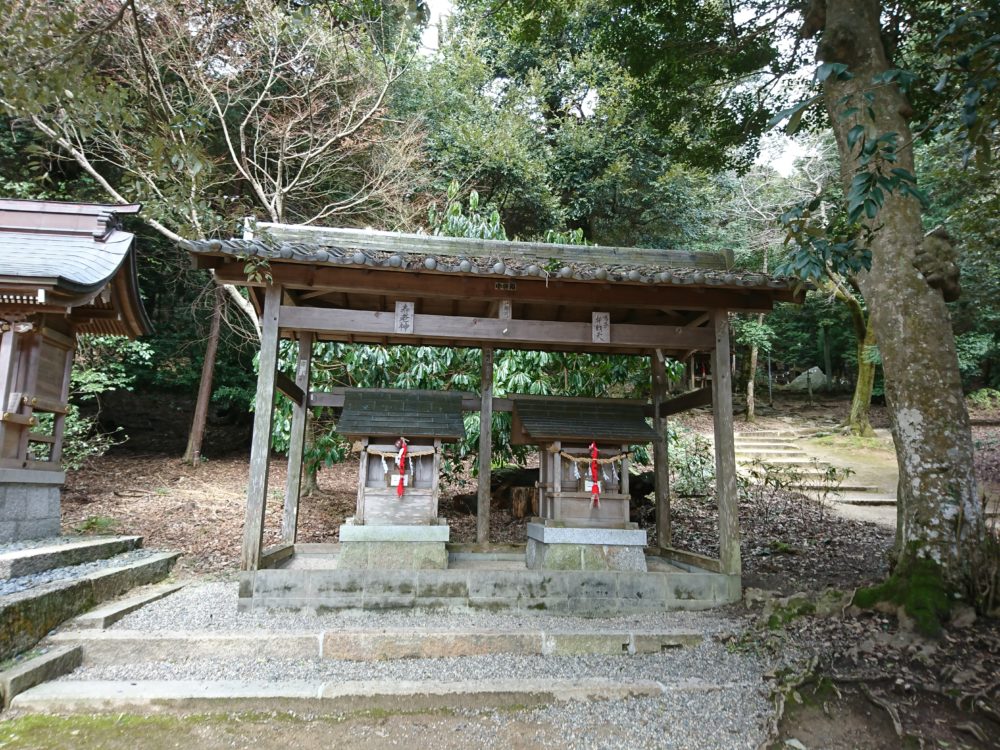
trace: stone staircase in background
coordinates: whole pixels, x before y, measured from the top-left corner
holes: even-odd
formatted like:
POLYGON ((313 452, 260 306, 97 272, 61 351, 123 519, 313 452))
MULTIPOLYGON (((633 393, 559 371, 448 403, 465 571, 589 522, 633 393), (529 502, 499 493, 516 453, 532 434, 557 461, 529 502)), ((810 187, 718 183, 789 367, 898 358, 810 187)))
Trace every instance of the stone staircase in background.
POLYGON ((811 429, 789 429, 785 430, 763 430, 751 432, 735 433, 735 447, 738 470, 747 476, 771 470, 780 473, 791 489, 799 490, 811 496, 847 504, 863 506, 882 505, 896 505, 895 495, 882 492, 880 487, 860 482, 849 476, 843 479, 843 473, 828 463, 817 459, 800 446, 800 441, 815 434, 811 429))
POLYGON ((134 588, 161 581, 168 576, 180 553, 158 552, 142 549, 142 538, 137 536, 59 538, 29 546, 16 544, 0 546, 0 662, 31 648, 50 631, 62 623, 110 599, 118 597, 134 588))

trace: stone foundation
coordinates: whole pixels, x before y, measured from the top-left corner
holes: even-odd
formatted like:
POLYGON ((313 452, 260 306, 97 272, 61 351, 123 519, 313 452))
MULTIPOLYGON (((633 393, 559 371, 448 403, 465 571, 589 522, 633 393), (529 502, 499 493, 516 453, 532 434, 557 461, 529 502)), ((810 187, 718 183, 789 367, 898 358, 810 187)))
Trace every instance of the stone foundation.
POLYGON ((611 529, 546 526, 539 523, 529 523, 527 527, 526 566, 533 570, 620 571, 647 572, 644 550, 646 543, 646 532, 638 529, 611 529))
POLYGON ((423 526, 397 525, 355 525, 352 518, 340 527, 340 550, 337 560, 337 568, 345 570, 381 569, 386 570, 411 570, 448 569, 448 555, 446 544, 450 537, 450 529, 445 523, 423 526))
POLYGON ((22 470, 0 470, 0 543, 37 539, 58 536, 60 531, 60 493, 64 475, 60 472, 41 472, 22 470), (49 481, 37 481, 35 475, 40 479, 49 481))

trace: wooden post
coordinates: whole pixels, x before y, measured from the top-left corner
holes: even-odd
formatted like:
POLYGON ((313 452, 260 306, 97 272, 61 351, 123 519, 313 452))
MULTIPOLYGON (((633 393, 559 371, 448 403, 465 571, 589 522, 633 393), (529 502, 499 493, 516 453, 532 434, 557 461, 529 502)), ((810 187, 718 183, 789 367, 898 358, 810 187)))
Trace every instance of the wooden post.
POLYGON ((369 467, 369 455, 367 450, 370 440, 366 437, 361 440, 361 451, 359 461, 359 479, 356 510, 355 517, 355 523, 363 526, 365 518, 365 496, 369 467))
POLYGON ((651 369, 652 401, 654 414, 653 421, 653 428, 659 438, 653 445, 655 496, 655 523, 657 534, 657 544, 660 549, 672 546, 672 536, 670 510, 668 446, 666 433, 667 429, 667 418, 659 416, 661 404, 667 400, 668 386, 665 365, 660 358, 660 353, 656 352, 651 358, 651 369))
POLYGON ((260 564, 263 541, 263 531, 268 485, 268 474, 279 336, 278 315, 282 293, 281 286, 267 285, 265 293, 265 303, 261 318, 262 332, 255 406, 254 426, 251 449, 250 468, 241 565, 241 570, 257 570, 260 564))
POLYGON ((313 334, 304 331, 300 335, 295 376, 295 383, 302 391, 302 402, 293 404, 293 412, 288 453, 288 463, 282 527, 282 541, 287 544, 294 544, 297 536, 297 519, 300 496, 307 423, 309 415, 308 396, 309 392, 313 334))
MULTIPOLYGON (((14 382, 17 368, 18 342, 18 335, 13 329, 0 332, 0 412, 17 410, 10 403, 11 393, 15 386, 14 382)), ((6 444, 6 432, 14 428, 0 420, 0 454, 6 444)))
POLYGON ((216 286, 213 290, 213 311, 203 364, 193 420, 188 442, 183 459, 195 466, 200 465, 202 445, 206 426, 212 388, 213 376, 219 340, 224 297, 224 292, 221 286, 216 286))
POLYGON ((739 575, 741 570, 740 538, 733 425, 732 398, 732 377, 730 366, 729 324, 727 311, 716 310, 712 312, 715 332, 715 348, 712 354, 712 375, 715 459, 716 467, 716 490, 719 514, 719 535, 721 568, 723 573, 739 575))
POLYGON ((477 506, 477 544, 487 544, 489 537, 491 490, 491 476, 492 448, 491 440, 492 426, 493 378, 493 348, 483 348, 482 353, 480 426, 478 491, 477 506))

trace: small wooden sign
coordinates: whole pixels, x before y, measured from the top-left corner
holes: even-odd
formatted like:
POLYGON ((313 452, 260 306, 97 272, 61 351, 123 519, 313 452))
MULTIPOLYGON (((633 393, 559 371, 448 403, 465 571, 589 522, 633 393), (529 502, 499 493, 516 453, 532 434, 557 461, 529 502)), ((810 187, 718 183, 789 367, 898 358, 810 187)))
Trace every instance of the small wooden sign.
POLYGON ((604 312, 594 312, 592 315, 592 339, 593 343, 602 343, 607 344, 611 342, 610 319, 610 313, 604 312))
POLYGON ((414 317, 415 303, 408 301, 396 301, 395 310, 394 332, 397 334, 412 334, 414 331, 414 317))
POLYGON ((499 301, 497 317, 501 319, 512 319, 512 302, 508 299, 503 299, 499 301))
MULTIPOLYGON (((588 479, 585 482, 585 492, 592 492, 595 483, 592 480, 588 479)), ((601 482, 597 482, 598 492, 603 492, 603 487, 601 482)))

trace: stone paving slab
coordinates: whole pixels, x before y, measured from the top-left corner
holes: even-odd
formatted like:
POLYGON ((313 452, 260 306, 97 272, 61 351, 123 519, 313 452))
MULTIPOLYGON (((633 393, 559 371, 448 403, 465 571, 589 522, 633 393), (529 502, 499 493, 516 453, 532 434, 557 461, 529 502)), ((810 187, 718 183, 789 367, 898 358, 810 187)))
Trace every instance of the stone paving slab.
MULTIPOLYGON (((21 712, 57 714, 83 712, 155 711, 173 709, 188 711, 208 708, 214 710, 286 709, 296 707, 327 712, 385 709, 397 710, 404 704, 409 711, 441 708, 539 705, 556 702, 624 699, 632 697, 660 696, 667 690, 661 683, 651 680, 619 681, 599 677, 573 680, 559 679, 447 681, 380 681, 346 682, 305 681, 289 682, 259 681, 58 681, 37 686, 14 697, 12 707, 21 712)), ((673 685, 670 690, 718 690, 720 686, 693 684, 673 685)))

